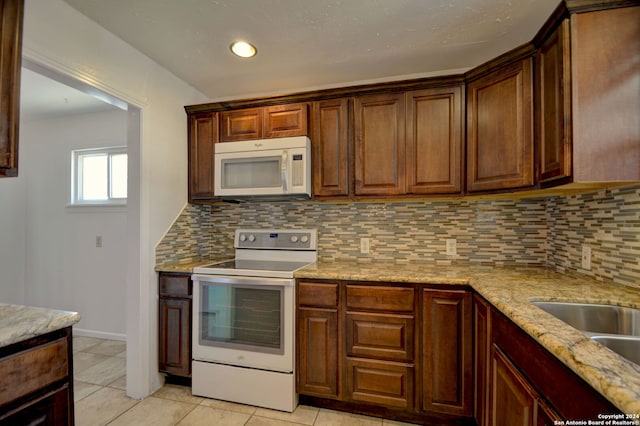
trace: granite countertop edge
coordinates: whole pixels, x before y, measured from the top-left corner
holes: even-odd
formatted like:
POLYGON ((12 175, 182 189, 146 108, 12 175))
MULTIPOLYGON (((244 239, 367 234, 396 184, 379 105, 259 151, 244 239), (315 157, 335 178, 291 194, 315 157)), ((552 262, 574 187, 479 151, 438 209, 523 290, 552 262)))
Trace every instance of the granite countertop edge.
POLYGON ((16 343, 51 332, 71 326, 80 321, 80 315, 76 312, 20 305, 0 303, 0 347, 4 347, 16 343))
MULTIPOLYGON (((533 305, 532 301, 539 300, 612 304, 640 308, 640 289, 598 281, 585 274, 560 273, 541 266, 488 266, 469 264, 440 264, 413 262, 379 262, 319 261, 295 272, 295 278, 431 284, 436 285, 468 286, 474 290, 618 408, 625 414, 640 414, 640 367, 592 340, 584 334, 533 305)), ((192 273, 193 268, 226 259, 191 259, 187 261, 161 264, 156 266, 156 271, 165 272, 192 273)))

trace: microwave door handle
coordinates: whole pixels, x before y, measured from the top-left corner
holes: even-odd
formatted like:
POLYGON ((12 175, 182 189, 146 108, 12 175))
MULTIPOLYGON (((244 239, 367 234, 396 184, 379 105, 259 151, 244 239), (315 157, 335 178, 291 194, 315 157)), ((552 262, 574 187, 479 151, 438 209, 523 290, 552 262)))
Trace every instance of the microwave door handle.
POLYGON ((287 184, 286 180, 287 176, 287 151, 283 151, 282 155, 281 170, 281 177, 282 183, 283 193, 287 194, 287 184))

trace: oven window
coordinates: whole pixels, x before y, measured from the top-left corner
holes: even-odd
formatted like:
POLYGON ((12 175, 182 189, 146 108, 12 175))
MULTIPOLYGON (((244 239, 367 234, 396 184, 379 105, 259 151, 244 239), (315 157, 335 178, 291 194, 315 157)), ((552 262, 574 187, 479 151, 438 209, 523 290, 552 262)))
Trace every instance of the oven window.
POLYGON ((260 352, 280 354, 284 353, 283 338, 283 287, 261 286, 217 285, 213 283, 202 284, 201 317, 200 344, 217 347, 235 348, 260 352))

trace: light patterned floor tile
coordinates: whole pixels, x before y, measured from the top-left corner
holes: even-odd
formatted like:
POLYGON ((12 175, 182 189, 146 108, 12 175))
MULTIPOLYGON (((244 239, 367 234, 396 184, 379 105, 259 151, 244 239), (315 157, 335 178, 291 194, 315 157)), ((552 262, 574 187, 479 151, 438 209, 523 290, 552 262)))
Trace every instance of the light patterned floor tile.
POLYGON ((246 424, 250 417, 250 414, 241 413, 232 411, 222 410, 210 407, 199 405, 177 424, 180 426, 209 426, 213 425, 236 426, 241 426, 246 424))
POLYGON ((213 399, 204 398, 200 405, 208 407, 237 412, 251 415, 256 412, 256 407, 248 405, 225 401, 213 399))
POLYGON ((320 409, 314 426, 382 426, 382 420, 377 418, 366 416, 323 409, 320 409))
POLYGON ((173 426, 182 419, 197 406, 193 404, 167 400, 153 397, 148 397, 143 400, 117 418, 108 425, 112 426, 136 426, 143 425, 166 426, 173 426))
POLYGON ((110 340, 104 340, 100 342, 100 343, 89 348, 84 351, 85 352, 109 356, 117 356, 123 353, 126 353, 126 342, 122 341, 110 340))
POLYGON ((260 408, 256 409, 255 415, 260 417, 280 420, 307 425, 313 425, 319 412, 318 408, 301 405, 299 405, 292 414, 285 412, 260 408))
POLYGON ((123 375, 123 376, 108 384, 108 387, 124 390, 126 390, 126 375, 123 375))
POLYGON ((74 403, 84 398, 102 388, 101 386, 93 384, 78 381, 74 381, 74 403))
POLYGON ((201 403, 205 398, 200 397, 192 395, 190 387, 171 384, 165 384, 164 386, 155 392, 152 396, 159 398, 171 400, 193 404, 197 405, 201 403))
POLYGON ((382 423, 383 425, 384 426, 413 426, 416 424, 412 423, 409 423, 391 420, 383 419, 382 423))
POLYGON ((86 352, 76 352, 73 356, 73 365, 74 375, 76 375, 80 372, 85 370, 109 358, 104 355, 95 354, 86 352))
POLYGON ((125 359, 113 357, 110 357, 105 360, 97 364, 82 371, 75 375, 75 379, 81 381, 105 386, 110 383, 126 374, 126 363, 125 359))
POLYGON ((248 426, 284 426, 301 425, 297 423, 281 420, 270 418, 262 417, 254 415, 249 420, 246 424, 248 426))
POLYGON ((83 351, 104 341, 104 339, 95 338, 91 337, 79 336, 74 336, 72 341, 73 349, 73 353, 83 351))
POLYGON ((110 388, 102 388, 79 401, 75 405, 75 422, 76 426, 99 426, 107 424, 140 402, 127 397, 123 391, 110 388))

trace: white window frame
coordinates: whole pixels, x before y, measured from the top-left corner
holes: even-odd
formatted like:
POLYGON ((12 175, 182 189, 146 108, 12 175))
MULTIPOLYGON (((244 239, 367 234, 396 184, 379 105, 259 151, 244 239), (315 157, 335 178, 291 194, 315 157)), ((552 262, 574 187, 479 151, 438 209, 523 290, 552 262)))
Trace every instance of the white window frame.
POLYGON ((71 206, 126 206, 127 202, 127 198, 115 198, 111 197, 111 160, 112 156, 120 154, 127 154, 127 162, 128 158, 127 146, 115 146, 113 147, 82 149, 72 150, 71 155, 71 206), (82 157, 90 155, 106 155, 108 156, 107 177, 107 199, 101 200, 84 200, 79 198, 82 193, 82 157))

